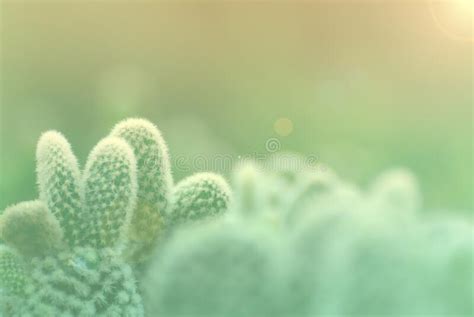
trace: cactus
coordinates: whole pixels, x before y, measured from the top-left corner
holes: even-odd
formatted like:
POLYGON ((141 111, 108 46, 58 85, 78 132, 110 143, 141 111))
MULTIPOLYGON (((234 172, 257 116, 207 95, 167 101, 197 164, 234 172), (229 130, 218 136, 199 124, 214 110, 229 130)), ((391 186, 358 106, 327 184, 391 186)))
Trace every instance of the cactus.
POLYGON ((138 186, 136 207, 135 207, 128 232, 127 259, 140 266, 148 260, 164 232, 168 232, 182 224, 204 219, 208 219, 223 213, 227 208, 230 198, 230 190, 225 180, 220 176, 210 173, 201 173, 191 176, 174 186, 171 174, 167 147, 158 129, 151 123, 143 119, 128 119, 117 124, 113 129, 110 135, 114 137, 119 137, 128 143, 133 150, 137 163, 137 179, 138 186))
POLYGON ((159 236, 164 230, 164 220, 169 203, 173 182, 170 170, 170 166, 167 147, 158 129, 151 123, 142 119, 128 119, 117 124, 109 135, 121 138, 127 142, 132 148, 137 162, 137 180, 138 186, 136 207, 133 213, 128 234, 129 243, 128 250, 128 257, 133 261, 140 262, 147 258, 147 255, 154 246, 159 236))
POLYGON ((149 272, 146 278, 147 283, 146 294, 146 307, 149 315, 172 316, 269 316, 274 310, 268 305, 271 300, 271 294, 278 282, 277 272, 272 262, 274 256, 271 243, 263 239, 256 233, 237 223, 224 223, 219 221, 185 229, 170 243, 165 248, 160 255, 150 266, 149 272))
POLYGON ((4 241, 15 248, 24 255, 29 256, 34 256, 43 255, 55 251, 61 247, 62 232, 57 219, 52 215, 43 202, 38 201, 24 202, 7 208, 0 219, 0 235, 4 241))
POLYGON ((72 151, 70 144, 59 132, 54 131, 50 131, 43 134, 38 142, 36 154, 37 162, 37 176, 39 187, 40 198, 46 205, 52 214, 58 219, 62 229, 65 234, 64 238, 70 246, 76 246, 82 234, 82 227, 80 223, 79 217, 82 211, 82 206, 80 194, 80 178, 81 176, 77 160, 72 151))
POLYGON ((174 225, 178 225, 195 221, 208 219, 221 214, 226 210, 230 199, 230 190, 226 182, 221 176, 210 173, 198 173, 183 180, 177 184, 173 190, 172 199, 172 205, 171 210, 168 216, 169 222, 174 225))
POLYGON ((4 246, 0 246, 0 316, 3 310, 3 312, 6 316, 11 315, 14 307, 19 304, 19 300, 24 294, 27 283, 27 275, 26 275, 23 262, 19 255, 12 249, 4 246))
POLYGON ((19 295, 23 294, 26 284, 27 279, 21 258, 15 251, 10 248, 1 245, 0 250, 0 277, 2 282, 0 286, 0 293, 10 295, 19 295))
POLYGON ((406 315, 424 314, 445 316, 456 315, 469 315, 473 308, 472 297, 473 254, 472 241, 473 225, 464 219, 453 224, 453 217, 436 222, 421 213, 421 201, 414 177, 405 170, 393 170, 384 174, 366 191, 342 180, 332 173, 308 170, 303 167, 296 170, 265 168, 253 162, 239 167, 234 174, 234 198, 226 215, 216 221, 176 230, 168 243, 153 260, 144 279, 146 308, 149 313, 167 317, 190 315, 223 316, 251 316, 406 315))
MULTIPOLYGON (((174 188, 166 146, 157 128, 147 121, 140 119, 130 119, 116 125, 109 136, 98 143, 91 152, 82 173, 68 141, 58 132, 52 131, 44 133, 39 140, 37 151, 37 173, 40 197, 37 201, 21 203, 5 210, 0 216, 0 239, 22 256, 17 258, 9 257, 2 249, 2 276, 9 279, 13 272, 24 272, 24 282, 21 292, 17 292, 14 303, 11 296, 1 304, 10 316, 140 316, 144 314, 135 276, 145 264, 155 248, 166 243, 158 238, 163 234, 191 221, 213 218, 226 210, 230 197, 228 185, 222 177, 209 173, 197 174, 182 182, 174 188), (11 266, 22 261, 25 266, 11 266)), ((9 289, 20 283, 20 279, 7 283, 9 289)))
POLYGON ((113 249, 106 248, 98 249, 87 247, 77 247, 70 251, 47 257, 33 260, 31 275, 35 282, 25 292, 26 300, 25 305, 20 308, 20 315, 25 314, 37 316, 143 316, 143 310, 140 297, 136 290, 133 274, 130 266, 123 262, 113 249))
POLYGON ((66 140, 58 132, 47 132, 40 138, 37 152, 40 201, 21 203, 6 210, 0 217, 0 234, 5 242, 23 254, 25 259, 25 275, 29 279, 22 296, 17 296, 17 303, 6 306, 11 316, 143 316, 143 310, 140 296, 137 292, 135 278, 130 266, 121 259, 121 251, 126 238, 126 231, 136 202, 136 163, 132 150, 127 143, 118 138, 107 138, 98 143, 89 156, 82 179, 71 150, 66 140))
POLYGON ((136 181, 136 164, 134 155, 128 144, 118 138, 109 137, 99 142, 90 154, 85 168, 83 189, 84 201, 84 208, 83 215, 87 225, 84 229, 87 234, 83 243, 100 248, 105 247, 114 247, 124 236, 124 232, 129 224, 136 201, 137 186, 136 181))

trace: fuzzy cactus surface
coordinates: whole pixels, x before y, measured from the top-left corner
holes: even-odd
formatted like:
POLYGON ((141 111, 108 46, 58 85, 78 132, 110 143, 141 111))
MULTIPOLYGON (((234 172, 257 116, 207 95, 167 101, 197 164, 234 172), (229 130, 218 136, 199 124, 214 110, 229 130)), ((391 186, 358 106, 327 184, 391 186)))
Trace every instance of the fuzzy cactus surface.
POLYGON ((112 247, 120 242, 120 239, 124 238, 124 228, 128 228, 136 202, 137 191, 136 176, 136 164, 134 155, 128 144, 118 138, 108 137, 99 142, 89 155, 84 173, 83 188, 84 206, 83 211, 85 235, 84 244, 99 247, 112 247))
POLYGON ((24 305, 19 308, 19 315, 48 316, 143 316, 143 309, 140 296, 137 292, 132 269, 117 255, 115 250, 107 248, 96 249, 89 247, 77 247, 72 250, 43 258, 39 259, 33 259, 31 275, 35 282, 26 288, 24 305))
POLYGON ((26 278, 23 266, 20 257, 11 249, 2 245, 0 248, 0 276, 2 279, 2 292, 9 292, 12 294, 22 294, 25 288, 26 278))
POLYGON ((198 173, 183 180, 176 185, 173 191, 172 198, 172 205, 168 218, 171 224, 177 225, 207 219, 221 214, 226 211, 231 197, 230 189, 226 182, 221 176, 211 173, 198 173))
POLYGON ((22 258, 12 249, 4 246, 0 246, 0 316, 5 315, 11 315, 15 307, 21 303, 21 299, 24 295, 28 277, 26 274, 22 258))
POLYGON ((57 218, 65 234, 64 238, 69 245, 73 246, 77 245, 83 230, 79 217, 82 211, 81 192, 81 175, 78 163, 69 143, 62 134, 56 131, 48 131, 41 136, 38 143, 36 152, 37 168, 37 177, 39 188, 39 196, 53 215, 57 218))
POLYGON ((7 208, 0 219, 0 231, 5 242, 14 247, 20 252, 28 256, 34 256, 41 255, 53 252, 57 250, 61 247, 62 231, 56 218, 50 212, 43 202, 38 200, 29 202, 23 202, 7 208))
POLYGON ((140 262, 146 259, 147 255, 154 246, 157 240, 164 230, 166 212, 169 205, 170 195, 172 189, 173 183, 167 147, 157 127, 147 120, 141 119, 130 119, 120 122, 115 126, 109 135, 120 138, 127 142, 133 150, 136 159, 137 169, 137 198, 135 210, 132 215, 131 223, 129 228, 128 235, 129 244, 128 249, 128 257, 135 262, 140 262))

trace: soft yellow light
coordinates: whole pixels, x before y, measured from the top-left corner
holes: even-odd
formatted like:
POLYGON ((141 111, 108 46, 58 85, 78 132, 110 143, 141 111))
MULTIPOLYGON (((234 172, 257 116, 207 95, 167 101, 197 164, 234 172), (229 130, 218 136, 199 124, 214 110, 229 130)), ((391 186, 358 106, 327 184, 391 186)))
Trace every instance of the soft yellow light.
POLYGON ((474 15, 474 0, 430 0, 430 10, 437 27, 445 34, 454 39, 472 41, 474 38, 474 28, 473 21, 474 15))

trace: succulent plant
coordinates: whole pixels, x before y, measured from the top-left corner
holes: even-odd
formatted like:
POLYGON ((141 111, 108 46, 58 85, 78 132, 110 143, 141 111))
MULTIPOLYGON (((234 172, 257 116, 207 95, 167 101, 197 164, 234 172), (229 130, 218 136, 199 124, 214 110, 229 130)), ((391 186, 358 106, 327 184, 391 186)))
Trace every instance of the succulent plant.
POLYGON ((127 250, 128 258, 134 262, 141 262, 147 259, 157 240, 164 232, 166 212, 169 206, 170 197, 173 184, 167 147, 158 129, 151 122, 141 119, 128 119, 117 124, 109 135, 123 139, 128 143, 133 150, 137 165, 137 183, 138 187, 136 207, 132 215, 131 223, 127 232, 129 243, 127 250))
POLYGON ((148 121, 141 119, 130 119, 117 124, 108 137, 99 142, 91 152, 82 173, 68 141, 57 131, 49 131, 42 135, 38 143, 37 154, 37 169, 40 199, 35 201, 21 203, 8 208, 0 216, 0 237, 9 247, 0 246, 0 274, 6 283, 0 285, 1 304, 7 316, 143 316, 143 308, 135 277, 140 275, 140 269, 160 245, 163 234, 195 221, 213 218, 226 210, 230 197, 229 187, 222 177, 209 173, 197 174, 173 187, 173 183, 166 146, 158 129, 148 121))
POLYGON ((130 316, 157 315, 165 317, 193 316, 294 316, 363 315, 468 315, 472 313, 473 225, 468 220, 449 217, 434 219, 422 213, 421 195, 415 176, 402 168, 383 173, 366 191, 341 179, 330 170, 308 165, 300 156, 278 154, 263 165, 247 162, 237 167, 233 176, 233 193, 222 176, 209 173, 198 173, 173 184, 167 148, 159 131, 152 123, 142 119, 129 119, 117 124, 109 135, 92 150, 82 172, 67 140, 59 132, 51 131, 41 135, 36 154, 40 199, 11 206, 0 214, 0 313, 7 316, 130 316))
POLYGON ((168 220, 172 226, 208 219, 222 214, 227 209, 231 196, 230 189, 226 182, 221 176, 210 173, 198 173, 179 182, 173 190, 172 197, 171 209, 168 215, 168 220))
POLYGON ((130 266, 122 260, 119 253, 124 237, 124 229, 128 224, 136 199, 136 165, 132 150, 123 140, 116 138, 107 138, 98 143, 89 156, 83 177, 79 172, 76 160, 67 141, 57 132, 48 132, 43 135, 38 144, 37 156, 38 160, 38 178, 41 201, 21 203, 7 209, 0 218, 0 234, 5 242, 19 252, 24 260, 24 272, 27 277, 22 296, 17 296, 18 304, 9 306, 13 316, 96 316, 143 316, 141 299, 137 292, 135 279, 130 266))
POLYGON ((151 265, 146 280, 145 296, 146 308, 149 315, 171 316, 269 316, 276 311, 271 305, 273 291, 279 288, 278 271, 273 260, 275 256, 272 241, 262 238, 258 233, 236 222, 229 222, 221 220, 205 223, 200 226, 187 227, 175 235, 171 242, 167 244, 160 254, 151 265))
POLYGON ((136 173, 136 164, 134 155, 127 143, 120 139, 110 137, 100 141, 90 154, 85 168, 82 189, 83 200, 84 236, 81 245, 90 245, 98 248, 111 247, 118 244, 120 240, 126 238, 124 232, 128 227, 135 207, 137 194, 136 173))
POLYGON ((113 248, 76 247, 71 250, 64 251, 52 256, 32 259, 30 273, 34 282, 26 288, 25 293, 26 300, 19 310, 19 315, 50 316, 143 316, 141 297, 137 292, 135 280, 131 267, 123 261, 113 248))
POLYGON ((12 314, 12 310, 20 303, 20 299, 24 296, 27 281, 27 277, 22 259, 14 250, 5 246, 0 246, 0 282, 1 280, 0 289, 0 316, 2 313, 7 316, 12 314))
POLYGON ((76 157, 73 153, 70 145, 63 135, 55 131, 48 131, 41 136, 38 143, 36 152, 37 170, 37 176, 40 200, 45 203, 49 210, 58 220, 64 232, 64 238, 71 247, 77 245, 83 233, 82 223, 79 218, 82 212, 81 191, 81 175, 76 157))
POLYGON ((50 212, 43 202, 37 200, 29 202, 23 202, 10 207, 5 210, 2 216, 3 221, 0 221, 0 230, 3 240, 10 245, 15 248, 20 252, 27 256, 35 256, 53 252, 61 248, 62 231, 59 226, 58 220, 50 212))
POLYGON ((140 267, 149 259, 160 240, 165 234, 186 223, 212 218, 221 214, 226 210, 230 200, 230 190, 226 182, 221 176, 211 173, 198 173, 183 180, 173 187, 173 183, 167 147, 157 127, 143 119, 129 119, 117 124, 111 132, 111 136, 118 137, 127 142, 134 151, 137 164, 138 193, 136 205, 127 234, 129 243, 126 250, 128 260, 140 267))

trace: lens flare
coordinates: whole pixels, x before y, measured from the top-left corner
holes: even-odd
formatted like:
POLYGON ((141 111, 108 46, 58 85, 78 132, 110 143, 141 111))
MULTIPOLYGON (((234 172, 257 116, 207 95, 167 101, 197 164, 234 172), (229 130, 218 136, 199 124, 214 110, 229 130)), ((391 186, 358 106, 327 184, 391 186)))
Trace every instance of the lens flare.
POLYGON ((473 23, 474 11, 474 1, 470 0, 430 0, 429 3, 430 12, 437 27, 446 35, 455 40, 470 41, 474 41, 474 27, 473 23))

